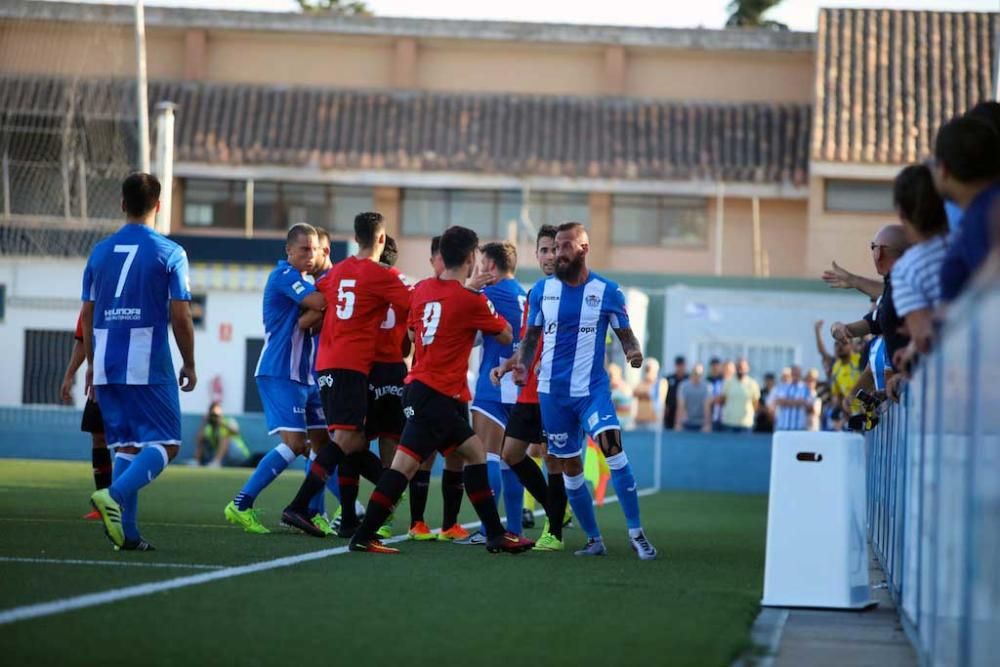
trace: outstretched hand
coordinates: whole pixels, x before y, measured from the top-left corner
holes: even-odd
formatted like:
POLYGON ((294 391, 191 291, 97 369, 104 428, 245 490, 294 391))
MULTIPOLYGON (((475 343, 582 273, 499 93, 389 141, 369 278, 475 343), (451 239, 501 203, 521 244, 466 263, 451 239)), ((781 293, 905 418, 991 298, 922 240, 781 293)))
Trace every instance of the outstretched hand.
POLYGON ((832 262, 832 268, 823 272, 822 279, 830 288, 847 289, 852 288, 851 279, 852 274, 841 267, 836 262, 832 262))

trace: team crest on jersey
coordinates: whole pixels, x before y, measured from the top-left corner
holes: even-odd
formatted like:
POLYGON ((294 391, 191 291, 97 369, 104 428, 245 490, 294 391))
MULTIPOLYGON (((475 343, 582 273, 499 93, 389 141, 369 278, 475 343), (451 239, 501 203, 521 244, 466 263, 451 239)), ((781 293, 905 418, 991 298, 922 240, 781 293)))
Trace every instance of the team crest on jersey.
POLYGON ((594 308, 598 307, 601 303, 601 297, 594 294, 591 294, 586 297, 585 301, 587 306, 594 308))

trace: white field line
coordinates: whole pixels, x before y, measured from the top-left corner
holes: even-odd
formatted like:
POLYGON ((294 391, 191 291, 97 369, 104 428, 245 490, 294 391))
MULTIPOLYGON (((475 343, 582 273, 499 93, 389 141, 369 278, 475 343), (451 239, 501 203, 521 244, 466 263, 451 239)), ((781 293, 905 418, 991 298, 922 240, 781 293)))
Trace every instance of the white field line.
MULTIPOLYGON (((241 566, 237 566, 155 582, 146 583, 107 591, 59 599, 48 602, 22 606, 0 611, 0 625, 49 616, 79 609, 87 608, 176 589, 200 585, 220 580, 286 567, 348 553, 347 545, 279 558, 241 566)), ((397 543, 410 539, 406 533, 383 541, 387 544, 397 543)), ((644 489, 638 492, 641 497, 656 493, 656 489, 644 489)), ((605 498, 604 504, 617 503, 617 496, 605 498)), ((462 524, 466 528, 478 526, 480 521, 462 524)), ((545 513, 541 510, 536 510, 535 515, 540 516, 545 513)))
POLYGON ((158 562, 154 563, 106 560, 58 559, 23 557, 10 557, 0 556, 0 562, 58 565, 116 566, 148 568, 183 569, 214 570, 223 569, 227 566, 217 565, 173 563, 158 562))

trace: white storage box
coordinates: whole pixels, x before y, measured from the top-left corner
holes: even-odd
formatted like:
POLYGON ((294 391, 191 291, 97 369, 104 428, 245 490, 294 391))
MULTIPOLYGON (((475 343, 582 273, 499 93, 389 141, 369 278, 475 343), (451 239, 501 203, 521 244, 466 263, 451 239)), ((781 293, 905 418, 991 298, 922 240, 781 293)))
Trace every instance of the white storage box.
POLYGON ((863 437, 857 433, 777 432, 773 437, 768 517, 763 606, 859 609, 871 605, 866 527, 865 446, 863 437))

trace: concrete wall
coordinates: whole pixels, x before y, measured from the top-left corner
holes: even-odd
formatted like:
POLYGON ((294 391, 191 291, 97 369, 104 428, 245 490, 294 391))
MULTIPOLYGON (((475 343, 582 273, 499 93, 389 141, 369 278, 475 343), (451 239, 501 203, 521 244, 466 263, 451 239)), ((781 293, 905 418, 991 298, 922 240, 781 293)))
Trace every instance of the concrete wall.
MULTIPOLYGON (((413 88, 426 90, 579 95, 604 95, 728 101, 808 102, 813 96, 813 53, 801 50, 703 50, 684 48, 627 47, 623 45, 456 39, 207 28, 184 29, 149 24, 147 28, 147 59, 150 78, 191 79, 241 83, 371 88, 413 88)), ((3 20, 0 24, 0 70, 38 74, 85 75, 127 74, 134 70, 134 47, 131 26, 3 20)))

